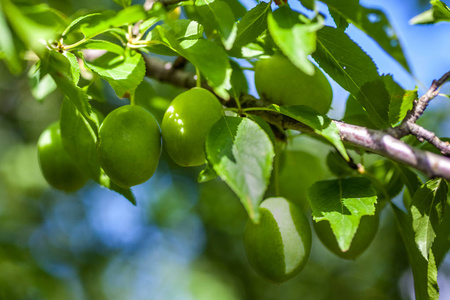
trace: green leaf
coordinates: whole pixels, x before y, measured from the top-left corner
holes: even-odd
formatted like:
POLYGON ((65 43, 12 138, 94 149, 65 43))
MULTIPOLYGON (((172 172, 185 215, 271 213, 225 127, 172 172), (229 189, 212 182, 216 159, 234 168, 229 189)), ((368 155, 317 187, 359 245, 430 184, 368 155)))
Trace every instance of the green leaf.
POLYGON ((65 22, 61 17, 60 13, 55 10, 50 8, 45 4, 34 5, 28 6, 24 5, 20 6, 16 6, 11 0, 2 0, 1 4, 3 8, 3 11, 15 32, 26 45, 38 55, 41 56, 46 52, 46 43, 53 42, 65 26, 65 22))
POLYGON ((254 122, 246 118, 232 117, 222 117, 211 129, 206 141, 206 148, 207 158, 216 172, 231 188, 239 197, 253 222, 259 222, 259 213, 258 209, 268 185, 272 169, 272 164, 274 156, 274 148, 271 141, 264 130, 254 122))
POLYGON ((92 39, 78 46, 73 48, 74 50, 78 49, 82 50, 83 49, 90 49, 103 50, 120 55, 124 55, 125 50, 123 47, 108 41, 92 39))
MULTIPOLYGON (((101 168, 98 160, 96 146, 97 148, 97 138, 96 134, 99 124, 97 123, 94 124, 97 128, 93 129, 93 128, 71 102, 66 98, 63 102, 60 121, 62 141, 64 147, 69 154, 85 173, 88 176, 96 182, 101 185, 117 192, 122 195, 135 205, 136 203, 134 196, 130 189, 121 188, 111 181, 101 168)), ((93 116, 91 119, 95 119, 93 116)))
POLYGON ((270 109, 294 119, 312 128, 315 133, 323 137, 336 147, 340 154, 348 161, 349 159, 348 155, 340 137, 338 128, 334 122, 326 116, 321 115, 311 108, 307 106, 297 105, 299 106, 280 106, 273 104, 269 106, 269 110, 270 109))
POLYGON ((227 50, 231 49, 236 38, 237 34, 237 30, 236 19, 229 5, 225 1, 217 0, 196 0, 195 3, 196 9, 198 14, 202 17, 203 25, 211 30, 211 29, 215 29, 219 32, 221 40, 224 46, 227 50))
POLYGON ((197 180, 200 184, 201 183, 207 182, 216 178, 217 178, 218 175, 211 164, 207 160, 205 169, 200 172, 197 180))
POLYGON ((248 92, 248 84, 247 79, 242 69, 239 64, 232 60, 230 60, 230 65, 232 69, 232 73, 231 75, 230 82, 232 87, 230 91, 233 97, 239 99, 239 97, 243 94, 247 94, 248 92))
POLYGON ((300 1, 304 7, 310 10, 315 10, 315 0, 300 0, 300 1))
POLYGON ((115 2, 121 6, 123 7, 127 7, 131 5, 132 0, 114 0, 114 2, 115 2))
POLYGON ((237 26, 237 36, 233 47, 239 48, 252 42, 256 40, 256 39, 267 27, 267 16, 270 11, 270 5, 265 2, 261 2, 246 13, 240 21, 237 26))
POLYGON ((350 167, 348 162, 338 153, 335 151, 330 151, 327 156, 326 161, 328 167, 330 171, 334 174, 339 177, 349 176, 355 174, 356 170, 350 167))
POLYGON ((346 108, 344 118, 341 120, 348 123, 365 127, 373 129, 377 127, 371 122, 369 117, 366 111, 358 101, 357 99, 350 94, 347 99, 346 104, 346 108))
POLYGON ((378 74, 377 68, 370 57, 354 42, 342 31, 329 27, 325 27, 317 32, 318 38, 317 51, 313 54, 313 58, 317 61, 322 68, 327 73, 342 87, 351 93, 360 103, 368 113, 372 123, 379 128, 384 128, 390 126, 388 115, 389 95, 385 87, 378 74))
POLYGON ((413 197, 411 205, 412 223, 415 235, 415 242, 423 257, 428 260, 429 258, 428 254, 436 236, 436 229, 438 224, 442 222, 447 201, 447 191, 448 189, 445 180, 438 178, 429 181, 420 187, 416 192, 413 197))
POLYGON ((63 54, 53 51, 51 51, 46 59, 42 61, 43 67, 52 77, 58 87, 66 96, 77 108, 87 120, 90 120, 91 109, 86 92, 75 84, 75 79, 72 75, 77 73, 72 70, 73 64, 71 64, 67 58, 63 54))
POLYGON ((360 91, 355 97, 358 101, 365 109, 372 124, 373 124, 378 128, 382 128, 382 129, 390 127, 389 114, 389 108, 391 99, 389 94, 381 77, 379 79, 366 83, 360 87, 360 91))
POLYGON ((450 249, 450 208, 449 206, 450 202, 448 202, 442 222, 438 226, 436 232, 436 237, 433 243, 432 247, 432 251, 435 257, 436 264, 439 268, 439 266, 445 258, 447 254, 450 249))
POLYGON ((353 177, 353 178, 324 181, 317 182, 310 187, 308 191, 308 198, 312 211, 312 215, 315 221, 328 221, 330 224, 339 246, 342 251, 347 251, 349 248, 358 228, 361 218, 366 215, 375 215, 375 205, 377 201, 376 193, 368 179, 360 177, 353 177))
POLYGON ((28 73, 28 81, 30 86, 31 92, 33 96, 36 100, 41 101, 51 93, 57 88, 56 84, 49 73, 42 76, 41 75, 40 61, 33 65, 30 69, 28 73))
POLYGON ((387 75, 382 77, 386 88, 390 96, 389 114, 389 118, 391 125, 395 125, 404 119, 408 111, 412 108, 414 100, 418 98, 417 89, 410 91, 406 91, 397 83, 393 79, 391 75, 387 75))
POLYGON ((424 258, 416 246, 412 224, 411 216, 405 213, 396 206, 391 203, 398 225, 400 234, 403 240, 411 266, 414 278, 415 296, 417 300, 439 300, 439 288, 437 282, 437 266, 435 262, 434 256, 431 250, 428 261, 424 258))
POLYGON ((437 0, 431 0, 430 3, 432 6, 432 8, 412 18, 409 23, 413 25, 420 24, 432 24, 444 21, 450 22, 450 9, 444 2, 437 0))
MULTIPOLYGON (((359 0, 323 0, 321 1, 327 4, 332 15, 335 20, 340 16, 349 22, 350 22, 369 36, 392 57, 396 60, 410 73, 410 70, 399 41, 394 30, 386 16, 381 10, 363 7, 359 4, 359 0)), ((340 23, 339 19, 336 23, 340 23)))
POLYGON ((77 24, 78 25, 84 23, 82 22, 87 22, 89 18, 96 16, 100 16, 102 14, 100 13, 91 13, 93 14, 89 14, 81 16, 72 21, 66 28, 61 35, 63 37, 67 36, 69 33, 78 28, 77 24))
POLYGON ((112 28, 116 28, 122 26, 131 24, 146 19, 147 17, 146 13, 142 5, 135 5, 126 8, 118 12, 110 11, 104 11, 99 15, 94 15, 83 22, 78 23, 77 26, 84 35, 87 40, 112 28))
POLYGON ((19 51, 16 44, 15 45, 14 37, 9 27, 7 22, 6 17, 3 12, 2 6, 0 3, 0 35, 1 37, 0 50, 4 55, 3 59, 5 60, 8 67, 11 73, 16 74, 20 73, 22 71, 22 67, 21 60, 19 56, 19 51))
POLYGON ((188 39, 179 41, 173 33, 161 26, 157 26, 153 31, 157 31, 163 43, 169 48, 184 57, 194 65, 206 78, 209 85, 212 86, 216 94, 225 99, 229 99, 229 95, 227 91, 231 88, 230 79, 232 71, 227 54, 223 49, 211 40, 201 39, 188 39))
POLYGON ((323 27, 323 20, 321 17, 318 22, 311 22, 304 16, 292 10, 287 6, 283 6, 269 14, 267 19, 269 31, 275 43, 297 68, 309 75, 314 75, 314 65, 309 61, 308 56, 316 50, 316 32, 323 27))
POLYGON ((122 98, 127 92, 132 93, 142 81, 145 75, 145 63, 141 54, 133 50, 124 51, 124 55, 118 55, 114 53, 107 53, 91 62, 85 61, 86 65, 93 71, 100 75, 104 79, 109 82, 119 98, 122 98))

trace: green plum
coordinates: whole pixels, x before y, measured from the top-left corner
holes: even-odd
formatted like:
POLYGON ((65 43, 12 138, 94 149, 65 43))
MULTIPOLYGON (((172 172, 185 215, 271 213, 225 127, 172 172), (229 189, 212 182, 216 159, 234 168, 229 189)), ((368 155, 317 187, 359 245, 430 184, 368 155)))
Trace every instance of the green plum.
POLYGON ((332 89, 327 79, 320 69, 315 66, 315 74, 311 77, 293 65, 286 57, 281 54, 275 54, 269 58, 258 61, 255 67, 255 84, 260 97, 266 100, 279 105, 305 105, 311 107, 321 114, 326 114, 330 108, 332 100, 332 89))
POLYGON ((117 184, 122 187, 127 188, 147 181, 154 173, 158 164, 161 151, 161 137, 159 125, 151 113, 143 108, 135 105, 126 105, 116 109, 107 115, 100 127, 97 148, 97 152, 100 164, 108 176, 117 184))
POLYGON ((338 245, 336 238, 332 230, 329 222, 325 220, 313 223, 314 230, 321 241, 329 250, 341 258, 354 260, 366 250, 372 242, 378 230, 379 222, 379 218, 378 214, 368 216, 368 215, 361 217, 360 224, 349 248, 347 251, 343 252, 338 245))
POLYGON ((212 125, 218 121, 222 115, 222 107, 218 100, 212 93, 205 89, 201 88, 193 88, 180 94, 172 101, 163 118, 161 127, 164 145, 168 153, 175 163, 181 166, 197 166, 205 163, 205 152, 204 147, 206 139, 212 125))
POLYGON ((309 258, 312 240, 311 235, 311 229, 308 220, 301 210, 296 205, 281 197, 267 198, 261 205, 260 210, 261 218, 258 224, 249 221, 245 229, 244 236, 244 242, 246 253, 250 263, 259 275, 269 281, 275 283, 281 283, 297 275, 305 266, 309 258))
POLYGON ((62 143, 60 127, 59 122, 55 122, 42 132, 37 144, 40 167, 45 178, 48 183, 55 188, 68 192, 73 192, 81 188, 87 182, 88 178, 78 167, 65 150, 62 143))

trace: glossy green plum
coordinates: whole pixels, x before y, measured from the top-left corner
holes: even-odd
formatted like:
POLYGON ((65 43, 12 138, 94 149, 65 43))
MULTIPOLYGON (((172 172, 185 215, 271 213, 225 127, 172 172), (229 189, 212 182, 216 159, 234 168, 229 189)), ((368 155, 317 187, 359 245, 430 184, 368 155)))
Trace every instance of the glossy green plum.
POLYGON ((308 220, 301 210, 296 205, 281 197, 267 198, 260 206, 260 212, 261 216, 259 224, 255 224, 250 221, 247 224, 244 234, 244 242, 246 253, 250 263, 259 275, 269 281, 275 283, 281 283, 297 275, 305 266, 309 258, 311 246, 311 229, 308 220))
POLYGON ((372 242, 378 230, 379 224, 379 217, 377 213, 376 215, 362 217, 357 231, 348 250, 344 252, 339 248, 336 238, 332 230, 329 222, 325 220, 317 222, 313 221, 314 230, 321 241, 329 250, 341 258, 354 260, 366 250, 372 242))
POLYGON ((326 114, 330 108, 332 100, 332 89, 327 79, 320 69, 315 66, 315 74, 311 77, 293 65, 287 58, 280 54, 276 54, 271 57, 266 59, 262 59, 256 63, 255 70, 255 84, 260 97, 266 100, 279 105, 305 105, 311 107, 322 114, 326 114))
POLYGON ((222 107, 217 98, 210 92, 202 88, 193 88, 180 94, 172 101, 163 118, 161 129, 165 147, 168 153, 175 163, 181 166, 197 166, 205 163, 205 152, 204 148, 206 139, 212 125, 218 121, 222 115, 222 107))
POLYGON ((37 144, 39 161, 40 167, 44 177, 49 184, 55 188, 68 192, 72 192, 78 190, 87 182, 88 178, 78 167, 65 150, 62 143, 60 127, 59 122, 55 122, 42 132, 37 144))
POLYGON ((99 137, 97 147, 97 152, 100 164, 108 176, 117 184, 125 188, 140 184, 148 180, 154 173, 157 167, 161 150, 161 136, 159 127, 157 122, 150 112, 141 107, 133 105, 126 105, 116 109, 107 115, 102 124, 99 130, 99 137))

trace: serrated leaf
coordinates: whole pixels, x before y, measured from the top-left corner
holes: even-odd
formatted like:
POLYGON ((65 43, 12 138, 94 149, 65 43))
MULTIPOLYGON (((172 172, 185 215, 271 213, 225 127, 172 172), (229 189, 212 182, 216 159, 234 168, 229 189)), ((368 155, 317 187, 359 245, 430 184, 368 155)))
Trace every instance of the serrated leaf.
POLYGON ((342 177, 351 175, 355 174, 356 170, 350 167, 348 162, 338 153, 334 151, 330 151, 327 156, 326 158, 326 162, 329 169, 332 173, 339 177, 342 177))
POLYGON ((366 111, 365 110, 355 97, 354 97, 350 94, 347 99, 346 104, 346 108, 344 118, 341 120, 347 123, 348 123, 365 127, 373 129, 377 127, 371 122, 369 117, 366 111))
POLYGON ((410 264, 411 265, 414 279, 415 299, 418 300, 439 300, 439 289, 437 281, 437 268, 432 251, 430 251, 430 255, 428 261, 422 256, 415 243, 411 217, 398 208, 398 207, 391 203, 397 222, 399 228, 399 232, 403 240, 408 256, 410 264))
POLYGON ((114 53, 107 53, 91 62, 85 61, 86 64, 90 69, 98 74, 109 83, 116 93, 119 98, 121 98, 127 93, 132 93, 142 81, 145 75, 145 63, 141 54, 135 51, 131 50, 124 52, 124 55, 118 55, 114 53))
POLYGON ((389 114, 389 109, 391 98, 386 88, 382 78, 373 81, 367 82, 360 87, 360 91, 355 97, 358 102, 364 107, 372 124, 373 124, 378 128, 382 129, 390 127, 389 114))
POLYGON ((361 218, 366 215, 375 215, 375 205, 377 201, 376 193, 368 179, 360 177, 353 177, 353 178, 324 181, 317 182, 310 187, 308 191, 308 200, 311 206, 313 219, 318 222, 327 220, 330 224, 339 246, 342 251, 346 251, 349 249, 354 236, 358 228, 361 218))
POLYGON ((231 117, 223 117, 213 126, 206 140, 206 148, 207 158, 217 173, 230 187, 239 197, 253 222, 258 222, 259 218, 259 205, 263 199, 270 177, 274 155, 274 149, 271 141, 263 129, 254 122, 247 118, 231 117))
POLYGON ((135 198, 130 189, 121 188, 111 181, 101 168, 99 163, 96 149, 97 145, 97 137, 95 132, 97 132, 99 124, 94 122, 94 125, 89 124, 82 115, 71 102, 66 98, 63 102, 60 121, 62 141, 64 147, 69 154, 80 167, 83 172, 97 183, 122 195, 135 205, 136 201, 135 198), (94 131, 92 125, 96 127, 94 131))
MULTIPOLYGON (((363 7, 359 4, 359 0, 321 0, 328 5, 330 11, 337 24, 341 22, 338 20, 340 14, 346 21, 350 22, 369 36, 392 57, 399 62, 409 73, 410 70, 399 41, 394 30, 386 16, 381 10, 363 7)), ((345 23, 343 23, 340 28, 346 28, 345 23)))
POLYGON ((348 155, 339 134, 339 131, 335 123, 334 123, 326 116, 321 115, 311 108, 307 106, 300 105, 296 106, 280 106, 273 104, 269 106, 269 110, 270 109, 294 119, 312 128, 315 133, 323 137, 336 147, 340 154, 348 161, 349 159, 348 155))
POLYGON ((211 30, 211 29, 215 29, 219 32, 221 40, 224 46, 227 50, 231 49, 236 38, 237 30, 236 19, 229 5, 225 1, 219 0, 195 0, 195 6, 198 13, 202 18, 203 25, 211 30))
POLYGON ((208 83, 221 98, 228 99, 230 97, 227 91, 231 88, 230 79, 232 71, 227 54, 223 49, 211 40, 201 39, 195 39, 177 40, 173 33, 158 25, 153 31, 157 30, 162 42, 169 48, 184 57, 194 65, 206 78, 208 83))
POLYGON ((237 36, 233 47, 239 48, 252 42, 267 28, 267 16, 270 11, 270 5, 265 2, 261 2, 246 13, 240 21, 237 26, 237 36))
POLYGON ((110 11, 104 11, 99 15, 95 15, 88 19, 82 20, 86 22, 80 22, 77 26, 84 35, 87 40, 112 28, 116 28, 122 26, 138 22, 147 18, 147 15, 142 5, 135 5, 126 8, 118 12, 110 11))
POLYGON ((386 106, 388 95, 383 83, 380 80, 376 66, 368 55, 342 31, 329 27, 325 27, 317 32, 318 40, 316 52, 311 56, 319 63, 320 67, 338 83, 342 87, 351 93, 360 103, 364 107, 375 126, 382 128, 389 126, 388 112, 386 106), (384 101, 378 102, 373 93, 375 91, 384 101), (381 90, 376 91, 379 86, 381 90))
POLYGON ((46 59, 42 61, 44 65, 42 66, 52 77, 58 87, 66 96, 73 103, 86 119, 92 121, 90 118, 91 109, 86 92, 75 84, 73 76, 74 72, 72 69, 73 65, 69 61, 63 54, 53 51, 52 51, 46 59))
POLYGON ((450 202, 448 202, 442 222, 438 226, 436 232, 436 237, 433 243, 432 247, 432 251, 435 257, 437 267, 439 267, 445 258, 447 254, 450 249, 450 208, 449 206, 450 202))
POLYGON ((415 235, 415 242, 423 257, 428 260, 429 256, 428 255, 431 247, 436 236, 436 229, 438 224, 442 222, 447 201, 447 191, 448 189, 445 180, 438 178, 429 181, 420 187, 416 192, 413 197, 411 205, 412 224, 415 235))
POLYGON ((316 50, 316 32, 323 27, 323 20, 321 17, 318 22, 312 22, 302 15, 292 10, 287 6, 283 6, 268 15, 267 19, 269 31, 275 43, 296 67, 309 75, 314 75, 314 65, 309 61, 308 56, 316 50))
POLYGON ((432 8, 412 18, 409 23, 413 25, 422 24, 432 24, 444 21, 450 22, 450 9, 444 2, 437 0, 431 0, 430 3, 432 6, 432 8))
POLYGON ((235 98, 239 99, 239 97, 243 94, 247 94, 248 92, 248 84, 247 79, 240 65, 232 60, 230 60, 230 65, 232 69, 232 73, 230 78, 230 82, 232 87, 230 91, 231 95, 235 98))
POLYGON ((412 91, 406 91, 397 83, 393 79, 391 75, 386 75, 382 77, 382 78, 386 88, 390 96, 389 115, 389 119, 392 126, 404 119, 408 111, 412 108, 414 100, 418 98, 417 89, 412 91))

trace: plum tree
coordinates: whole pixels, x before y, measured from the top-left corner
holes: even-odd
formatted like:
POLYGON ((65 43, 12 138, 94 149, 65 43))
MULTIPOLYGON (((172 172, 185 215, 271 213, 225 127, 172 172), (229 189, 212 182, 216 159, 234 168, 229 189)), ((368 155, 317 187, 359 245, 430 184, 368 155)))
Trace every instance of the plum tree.
POLYGON ((182 166, 197 166, 205 163, 205 152, 204 147, 207 134, 212 126, 222 116, 222 108, 216 97, 210 92, 202 88, 192 88, 176 97, 171 103, 164 116, 161 127, 164 145, 171 158, 178 164, 182 166))
POLYGON ((150 112, 138 106, 132 105, 127 105, 116 109, 106 116, 100 128, 97 150, 100 163, 105 172, 114 182, 123 187, 130 187, 147 181, 154 173, 157 167, 161 150, 161 138, 159 126, 150 112))
POLYGON ((87 182, 88 178, 78 167, 65 150, 62 143, 60 127, 59 122, 55 122, 42 132, 37 144, 40 167, 45 178, 48 183, 55 188, 68 192, 73 192, 81 188, 87 182))
POLYGON ((244 238, 245 249, 250 263, 259 275, 271 282, 278 283, 284 282, 298 274, 305 266, 309 257, 311 246, 311 231, 309 223, 302 211, 292 203, 281 197, 267 198, 260 206, 261 218, 258 224, 249 221, 245 229, 244 238))
POLYGON ((278 53, 268 58, 259 60, 255 67, 255 85, 258 92, 262 98, 279 105, 305 105, 313 108, 322 114, 327 113, 330 108, 332 99, 332 90, 328 81, 320 69, 314 66, 315 72, 313 76, 309 76, 290 62, 288 58, 278 53))

